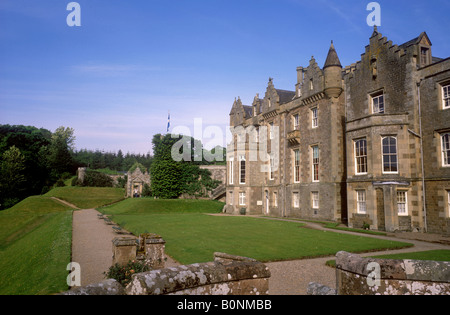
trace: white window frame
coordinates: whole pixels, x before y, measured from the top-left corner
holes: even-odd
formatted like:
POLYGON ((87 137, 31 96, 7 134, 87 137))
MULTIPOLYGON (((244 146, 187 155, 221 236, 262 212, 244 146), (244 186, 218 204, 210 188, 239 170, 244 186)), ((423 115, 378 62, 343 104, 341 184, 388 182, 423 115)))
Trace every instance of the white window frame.
POLYGON ((234 157, 231 157, 229 160, 229 184, 232 185, 234 184, 234 157))
POLYGON ((271 122, 269 124, 269 139, 272 139, 270 140, 274 139, 274 134, 273 130, 274 128, 274 124, 275 123, 271 122))
POLYGON ((239 205, 241 206, 245 206, 246 204, 246 193, 244 192, 239 192, 239 205))
POLYGON ((293 206, 295 208, 299 208, 300 206, 300 201, 299 192, 293 192, 292 196, 293 206))
MULTIPOLYGON (((399 159, 398 144, 398 140, 396 136, 385 136, 381 138, 381 143, 382 163, 382 173, 385 174, 398 174, 399 172, 399 159), (395 149, 396 151, 394 155, 391 151, 385 154, 384 150, 384 146, 383 143, 385 139, 390 138, 391 138, 395 139, 395 149), (385 158, 389 157, 389 161, 391 156, 396 156, 396 166, 397 170, 395 171, 385 171, 385 158)), ((390 167, 392 167, 391 162, 389 163, 390 167)))
POLYGON ((441 139, 442 163, 442 166, 445 167, 450 167, 450 132, 448 132, 440 135, 441 139))
POLYGON ((355 166, 355 174, 358 175, 364 175, 368 174, 368 163, 367 144, 367 139, 365 138, 360 138, 362 139, 358 139, 354 140, 354 146, 355 166), (358 155, 358 148, 360 148, 356 145, 361 141, 365 141, 365 155, 358 155), (365 165, 365 170, 364 172, 360 172, 360 167, 358 167, 363 165, 365 165), (366 162, 365 163, 361 163, 361 159, 366 162))
POLYGON ((385 113, 385 100, 384 93, 375 93, 370 96, 371 98, 371 109, 373 114, 381 114, 385 113), (380 107, 380 98, 382 101, 382 105, 383 103, 382 109, 381 111, 380 107), (376 106, 375 104, 375 100, 377 104, 376 106))
POLYGON ((244 155, 241 155, 239 158, 239 184, 245 184, 246 182, 246 160, 244 155), (242 162, 244 162, 244 167, 242 167, 242 162), (245 179, 242 182, 242 177, 245 179), (245 175, 243 176, 241 175, 245 175))
POLYGON ((447 192, 447 218, 450 218, 450 190, 445 191, 447 192))
POLYGON ((408 216, 408 202, 407 191, 403 190, 398 190, 397 193, 397 212, 399 216, 408 216))
POLYGON ((296 150, 294 150, 294 183, 300 183, 300 150, 298 149, 296 150), (298 156, 298 160, 297 158, 298 156))
POLYGON ((357 213, 360 214, 366 214, 367 212, 367 198, 366 191, 364 190, 356 190, 356 194, 357 198, 356 197, 357 205, 357 213))
POLYGON ((315 209, 319 209, 319 192, 315 191, 314 191, 312 193, 311 191, 312 208, 315 209))
POLYGON ((318 145, 313 145, 315 146, 311 146, 311 150, 312 174, 312 182, 319 182, 320 180, 320 150, 318 145), (315 157, 315 149, 317 149, 317 157, 315 157), (317 178, 316 178, 315 174, 316 176, 316 166, 317 168, 317 178))
POLYGON ((442 86, 442 108, 445 109, 450 109, 450 84, 447 84, 442 86))
POLYGON ((311 109, 312 125, 312 127, 313 129, 318 128, 319 124, 318 123, 318 107, 315 107, 311 109))

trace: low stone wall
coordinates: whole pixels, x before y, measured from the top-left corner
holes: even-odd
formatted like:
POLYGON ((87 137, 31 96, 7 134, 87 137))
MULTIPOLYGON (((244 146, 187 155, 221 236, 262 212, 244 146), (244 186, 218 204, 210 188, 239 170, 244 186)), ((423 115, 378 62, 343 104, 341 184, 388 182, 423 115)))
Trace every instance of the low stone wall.
MULTIPOLYGON (((364 258, 358 255, 345 252, 339 252, 336 256, 336 281, 337 287, 335 293, 338 295, 450 295, 450 262, 425 261, 413 260, 396 260, 384 259, 364 258)), ((314 295, 322 295, 331 291, 316 283, 310 283, 308 287, 309 294, 314 295)))
POLYGON ((214 262, 201 263, 154 270, 133 275, 131 283, 127 287, 123 287, 116 281, 110 279, 100 283, 80 288, 76 288, 62 294, 64 295, 172 295, 176 294, 181 295, 268 295, 270 272, 268 268, 260 262, 249 258, 229 255, 221 253, 216 253, 214 262))

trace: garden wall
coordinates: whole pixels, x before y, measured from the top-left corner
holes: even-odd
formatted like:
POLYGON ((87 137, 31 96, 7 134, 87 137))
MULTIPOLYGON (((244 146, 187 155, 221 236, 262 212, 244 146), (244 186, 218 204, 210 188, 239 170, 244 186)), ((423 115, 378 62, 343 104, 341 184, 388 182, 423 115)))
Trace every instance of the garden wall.
POLYGON ((270 273, 269 269, 262 263, 249 258, 229 255, 220 253, 215 253, 215 258, 213 262, 201 263, 154 270, 133 275, 131 283, 126 287, 121 286, 117 281, 110 279, 100 283, 73 289, 62 294, 64 295, 170 295, 174 294, 189 295, 268 295, 270 273))
MULTIPOLYGON (((413 260, 397 260, 366 258, 345 252, 339 252, 336 256, 336 285, 337 289, 333 293, 339 295, 450 295, 450 262, 425 261, 413 260)), ((321 295, 330 294, 330 289, 312 282, 308 288, 308 294, 315 295, 321 295)))

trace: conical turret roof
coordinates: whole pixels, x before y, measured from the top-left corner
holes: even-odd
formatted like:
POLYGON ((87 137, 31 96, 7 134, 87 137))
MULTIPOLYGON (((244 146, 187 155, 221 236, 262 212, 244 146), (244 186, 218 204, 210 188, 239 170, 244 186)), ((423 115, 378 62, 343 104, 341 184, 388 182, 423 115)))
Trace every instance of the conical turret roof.
POLYGON ((333 41, 332 41, 324 67, 324 69, 331 66, 337 66, 342 68, 340 61, 334 46, 333 41))

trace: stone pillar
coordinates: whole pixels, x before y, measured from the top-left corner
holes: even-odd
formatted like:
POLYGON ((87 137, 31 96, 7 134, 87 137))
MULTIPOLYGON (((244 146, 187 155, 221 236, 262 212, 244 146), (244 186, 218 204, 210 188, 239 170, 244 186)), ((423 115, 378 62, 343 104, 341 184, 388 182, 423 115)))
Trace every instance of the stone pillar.
POLYGON ((399 225, 397 209, 397 204, 396 185, 385 185, 383 188, 384 198, 384 202, 385 224, 385 228, 387 232, 393 232, 399 229, 399 225))
POLYGON ((149 266, 152 269, 161 269, 165 268, 165 263, 166 259, 165 254, 165 240, 161 236, 154 234, 146 237, 144 245, 145 247, 145 264, 149 266))
POLYGON ((113 260, 112 265, 118 264, 122 265, 126 265, 130 260, 135 260, 136 256, 137 246, 136 239, 132 238, 116 238, 112 241, 113 245, 113 260))

